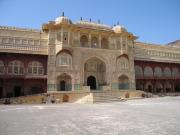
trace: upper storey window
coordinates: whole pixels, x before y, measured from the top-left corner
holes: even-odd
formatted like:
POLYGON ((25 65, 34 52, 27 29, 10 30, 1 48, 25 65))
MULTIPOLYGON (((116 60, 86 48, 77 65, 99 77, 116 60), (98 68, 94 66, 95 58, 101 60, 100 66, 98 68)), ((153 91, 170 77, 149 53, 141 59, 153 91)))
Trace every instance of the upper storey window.
POLYGON ((177 77, 180 76, 180 74, 178 68, 173 68, 172 71, 172 75, 173 77, 177 77))
POLYGON ((153 70, 150 66, 146 66, 144 70, 144 76, 147 77, 152 77, 153 75, 153 70))
POLYGON ((163 75, 162 70, 160 67, 155 67, 154 72, 154 76, 157 77, 162 77, 162 73, 163 75))
POLYGON ((8 65, 8 73, 11 74, 22 75, 24 72, 24 65, 21 61, 15 60, 16 61, 11 61, 8 65))
POLYGON ((92 37, 91 42, 91 47, 94 48, 98 48, 98 41, 97 37, 92 37))
POLYGON ((82 47, 88 47, 88 37, 86 35, 82 35, 80 38, 80 43, 82 47))
POLYGON ((70 54, 66 53, 62 52, 64 53, 60 53, 57 57, 57 65, 60 66, 71 67, 72 63, 72 58, 70 54))
POLYGON ((102 38, 101 43, 101 48, 106 49, 110 48, 109 47, 108 44, 109 44, 107 39, 106 38, 102 38))
POLYGON ((37 75, 42 75, 43 73, 43 64, 39 62, 35 61, 31 62, 28 64, 28 74, 37 75))
POLYGON ((0 61, 0 74, 3 74, 4 73, 4 69, 5 69, 3 61, 0 61))
POLYGON ((122 56, 118 58, 117 61, 117 69, 120 70, 125 70, 129 69, 129 62, 127 58, 123 56, 122 56))
POLYGON ((116 40, 117 49, 121 49, 121 43, 119 39, 116 40))
POLYGON ((143 71, 141 66, 136 65, 135 68, 135 73, 136 77, 142 77, 143 75, 143 71))
POLYGON ((58 32, 57 35, 57 40, 61 42, 61 32, 58 32))
POLYGON ((122 49, 125 50, 126 50, 126 38, 124 37, 122 37, 122 49))
POLYGON ((68 44, 68 32, 63 32, 63 42, 64 44, 68 44))
POLYGON ((165 67, 164 70, 164 76, 167 77, 171 77, 171 71, 169 67, 165 67))
POLYGON ((68 44, 68 32, 64 32, 62 33, 61 31, 57 33, 57 41, 62 42, 65 44, 68 44))

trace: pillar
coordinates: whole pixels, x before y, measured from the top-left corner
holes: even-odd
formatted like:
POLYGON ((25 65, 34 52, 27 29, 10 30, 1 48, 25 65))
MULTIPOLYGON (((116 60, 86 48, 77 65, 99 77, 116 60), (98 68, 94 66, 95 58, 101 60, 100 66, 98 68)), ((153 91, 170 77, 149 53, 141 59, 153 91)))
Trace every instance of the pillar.
POLYGON ((99 48, 101 48, 101 35, 99 35, 99 48))
POLYGON ((89 34, 88 39, 89 48, 91 48, 91 34, 89 34))

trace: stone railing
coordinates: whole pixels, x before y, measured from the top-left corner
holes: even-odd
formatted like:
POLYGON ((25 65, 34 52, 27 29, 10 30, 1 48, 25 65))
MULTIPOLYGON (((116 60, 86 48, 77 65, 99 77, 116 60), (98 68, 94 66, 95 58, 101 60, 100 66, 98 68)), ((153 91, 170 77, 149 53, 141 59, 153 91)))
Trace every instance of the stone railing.
POLYGON ((155 50, 151 49, 139 48, 135 48, 134 53, 135 51, 135 59, 150 59, 165 60, 170 60, 179 61, 180 63, 180 54, 179 52, 175 52, 174 50, 174 52, 170 50, 170 51, 155 50))

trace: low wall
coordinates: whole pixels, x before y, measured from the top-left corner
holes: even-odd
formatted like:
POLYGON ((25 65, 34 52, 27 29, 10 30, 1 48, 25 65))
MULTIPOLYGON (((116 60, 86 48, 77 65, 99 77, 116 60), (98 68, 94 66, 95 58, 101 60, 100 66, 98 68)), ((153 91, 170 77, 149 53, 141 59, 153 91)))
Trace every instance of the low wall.
POLYGON ((109 95, 115 96, 119 98, 123 98, 130 99, 142 97, 142 96, 144 93, 143 91, 135 90, 114 90, 100 91, 102 90, 96 91, 92 91, 80 90, 78 91, 66 91, 62 92, 53 91, 46 93, 39 94, 26 96, 10 98, 11 99, 0 99, 0 104, 2 104, 9 100, 11 104, 33 104, 50 103, 62 103, 66 102, 73 103, 93 103, 93 95, 96 94, 96 95, 98 94, 102 96, 103 94, 106 95, 108 94, 109 95))

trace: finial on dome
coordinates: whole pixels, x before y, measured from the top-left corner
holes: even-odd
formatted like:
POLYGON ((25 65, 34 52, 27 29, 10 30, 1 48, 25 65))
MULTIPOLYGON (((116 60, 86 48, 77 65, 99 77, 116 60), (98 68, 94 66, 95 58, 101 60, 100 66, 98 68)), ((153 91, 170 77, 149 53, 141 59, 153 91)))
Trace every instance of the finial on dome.
POLYGON ((64 17, 64 12, 62 12, 62 16, 64 17))

